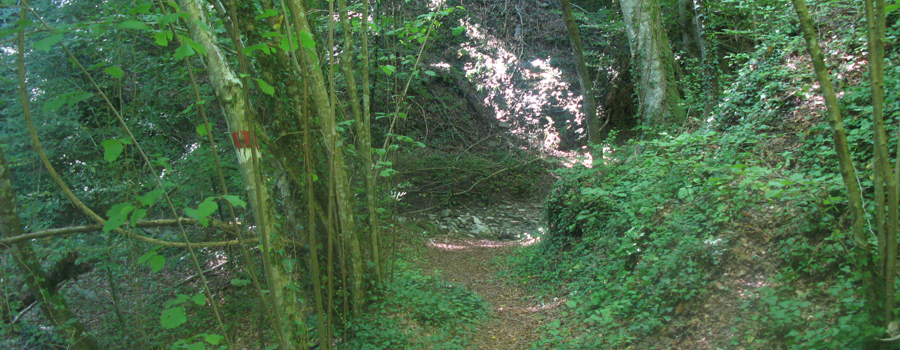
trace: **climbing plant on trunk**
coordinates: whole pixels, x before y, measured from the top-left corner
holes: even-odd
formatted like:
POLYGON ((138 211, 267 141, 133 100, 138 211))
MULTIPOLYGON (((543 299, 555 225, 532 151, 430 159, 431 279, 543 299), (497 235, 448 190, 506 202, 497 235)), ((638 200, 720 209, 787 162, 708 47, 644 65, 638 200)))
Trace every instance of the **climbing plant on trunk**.
POLYGON ((664 127, 671 124, 681 124, 686 117, 674 77, 673 70, 675 66, 674 57, 662 24, 658 0, 620 0, 626 31, 635 63, 636 77, 638 81, 638 96, 641 106, 641 112, 645 123, 664 127))

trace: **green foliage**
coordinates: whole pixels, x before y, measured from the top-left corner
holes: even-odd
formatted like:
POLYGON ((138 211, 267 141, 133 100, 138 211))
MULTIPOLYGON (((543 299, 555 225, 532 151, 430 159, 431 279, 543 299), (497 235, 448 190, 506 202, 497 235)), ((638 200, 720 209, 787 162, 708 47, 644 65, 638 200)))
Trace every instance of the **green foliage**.
POLYGON ((371 307, 372 312, 357 320, 350 327, 353 337, 339 348, 344 349, 469 349, 463 335, 473 331, 474 324, 482 319, 488 312, 486 303, 471 291, 448 283, 436 277, 423 276, 416 271, 404 270, 386 290, 384 298, 375 298, 371 307), (403 325, 411 321, 426 331, 410 332, 409 327, 403 325))

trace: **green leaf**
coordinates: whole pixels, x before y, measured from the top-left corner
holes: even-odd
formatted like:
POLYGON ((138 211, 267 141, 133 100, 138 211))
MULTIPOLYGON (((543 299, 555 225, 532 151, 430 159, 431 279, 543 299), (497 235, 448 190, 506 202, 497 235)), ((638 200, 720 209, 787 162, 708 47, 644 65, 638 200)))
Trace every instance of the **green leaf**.
POLYGON ((170 300, 166 302, 165 307, 167 308, 171 308, 172 306, 179 305, 191 299, 192 298, 185 294, 177 294, 175 299, 170 300))
POLYGON ((218 345, 223 339, 223 337, 219 335, 215 334, 208 334, 204 336, 206 341, 207 342, 213 345, 218 345))
POLYGON ((142 196, 137 196, 137 199, 145 206, 150 206, 156 202, 164 193, 163 189, 155 189, 142 196))
POLYGON ((105 224, 104 223, 103 232, 106 233, 119 227, 127 220, 129 214, 135 208, 128 203, 120 203, 115 205, 107 211, 107 215, 109 218, 105 224))
POLYGON ((385 65, 381 66, 382 71, 389 76, 393 74, 396 70, 396 67, 392 65, 385 65))
POLYGON ((143 30, 148 30, 151 28, 144 23, 145 22, 134 20, 127 20, 120 23, 119 22, 118 28, 122 29, 143 30))
POLYGON ((131 217, 131 223, 132 227, 135 227, 137 223, 145 217, 146 217, 147 213, 147 209, 135 209, 132 214, 131 217))
MULTIPOLYGON (((157 24, 162 27, 163 27, 169 24, 177 22, 179 18, 187 18, 190 14, 182 13, 171 13, 162 16, 157 19, 157 24)), ((170 33, 172 32, 167 32, 170 33)))
POLYGON ((466 28, 462 26, 458 26, 460 27, 453 28, 451 31, 451 32, 453 36, 457 36, 461 34, 466 31, 466 28))
POLYGON ((423 72, 425 73, 424 74, 431 76, 436 76, 436 73, 432 71, 427 70, 423 72))
POLYGON ((208 132, 207 131, 206 124, 201 124, 196 127, 196 131, 199 137, 207 136, 208 132))
POLYGON ((44 38, 33 43, 34 49, 46 52, 49 52, 52 46, 60 42, 63 37, 63 34, 56 34, 44 38))
POLYGON ((258 20, 278 15, 279 13, 280 12, 274 9, 269 9, 258 15, 253 18, 256 20, 258 20))
POLYGON ((92 97, 94 93, 86 92, 81 92, 79 93, 75 93, 71 96, 69 98, 67 102, 69 107, 73 106, 79 102, 86 100, 92 97))
POLYGON ((177 49, 176 50, 174 54, 174 58, 178 60, 181 60, 194 54, 194 50, 188 45, 187 44, 183 44, 177 49))
POLYGON ((261 79, 254 79, 259 85, 260 89, 265 93, 271 96, 274 96, 274 93, 275 89, 270 85, 261 79))
POLYGON ((187 321, 184 307, 175 307, 163 311, 160 318, 160 322, 162 327, 166 329, 172 329, 180 326, 187 321))
POLYGON ((247 203, 242 200, 238 197, 233 195, 226 195, 222 197, 232 205, 237 207, 246 208, 247 203))
POLYGON ((140 257, 137 261, 138 264, 142 264, 144 263, 154 256, 158 254, 157 253, 154 248, 146 253, 140 257))
POLYGON ((104 73, 105 72, 116 78, 120 78, 124 75, 124 71, 118 67, 114 66, 112 66, 104 69, 104 73))
POLYGON ((193 50, 201 55, 206 55, 206 48, 201 45, 195 42, 195 41, 188 37, 182 37, 184 42, 193 50))
POLYGON ((160 46, 167 47, 168 43, 172 38, 172 33, 168 31, 161 31, 154 33, 153 37, 156 44, 160 46))
POLYGON ((205 350, 206 348, 204 343, 202 342, 199 342, 188 345, 189 346, 185 347, 185 350, 205 350))
POLYGON ((137 6, 127 12, 127 14, 131 15, 142 14, 149 14, 152 6, 152 3, 146 3, 137 6))
POLYGON ((301 46, 308 49, 312 50, 315 49, 315 45, 316 45, 314 38, 311 33, 301 30, 299 33, 299 37, 301 42, 301 46))
POLYGON ((209 223, 208 216, 212 214, 218 207, 215 201, 213 201, 212 197, 207 197, 198 207, 198 209, 186 208, 184 210, 184 214, 192 218, 196 219, 199 223, 205 227, 208 227, 209 223))
POLYGON ((124 149, 124 146, 120 140, 116 139, 111 139, 100 142, 104 149, 104 159, 110 163, 115 161, 120 156, 124 149))
POLYGON ((206 301, 206 295, 201 293, 201 294, 194 295, 191 299, 194 303, 200 306, 201 306, 205 305, 206 301))
POLYGON ((46 102, 43 107, 43 112, 48 113, 56 110, 63 106, 66 103, 67 99, 66 97, 60 97, 56 98, 46 102))
POLYGON ((148 264, 151 268, 154 273, 158 272, 164 267, 165 263, 165 259, 163 256, 159 255, 155 255, 149 259, 148 264))
POLYGON ((577 302, 572 300, 568 300, 567 302, 566 300, 566 305, 570 308, 575 308, 577 306, 577 302))
POLYGON ((885 14, 889 14, 889 13, 898 9, 899 7, 900 9, 900 4, 892 4, 890 5, 885 5, 885 14))

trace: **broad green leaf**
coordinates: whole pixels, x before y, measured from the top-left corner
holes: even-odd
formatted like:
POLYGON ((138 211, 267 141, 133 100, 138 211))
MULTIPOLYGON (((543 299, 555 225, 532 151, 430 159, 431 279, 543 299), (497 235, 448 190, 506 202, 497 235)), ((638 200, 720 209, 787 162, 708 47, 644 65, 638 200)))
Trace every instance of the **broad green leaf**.
POLYGON ((460 27, 453 28, 451 31, 451 32, 453 36, 457 36, 461 34, 466 31, 466 28, 462 26, 458 26, 460 27))
POLYGON ((140 257, 137 261, 138 264, 142 264, 144 263, 154 256, 158 254, 157 253, 154 249, 149 251, 140 257))
POLYGON ((396 70, 396 67, 392 65, 382 65, 381 68, 385 74, 389 75, 389 76, 393 74, 396 70))
POLYGON ((118 67, 114 66, 112 66, 104 69, 104 73, 105 72, 116 78, 120 78, 124 75, 124 71, 118 67))
POLYGON ((82 92, 78 93, 74 93, 67 101, 69 107, 73 106, 79 102, 86 100, 92 97, 94 93, 86 92, 82 92))
POLYGON ((146 3, 137 6, 127 12, 127 14, 131 15, 142 14, 149 14, 150 10, 152 6, 152 3, 146 3))
POLYGON ((210 29, 207 24, 203 21, 195 20, 191 20, 205 31, 210 33, 210 29))
POLYGON ((104 149, 104 159, 109 162, 114 162, 120 156, 124 149, 124 146, 120 140, 116 139, 111 139, 100 142, 104 149))
POLYGON ((190 48, 201 55, 206 55, 206 48, 201 45, 197 43, 193 40, 192 39, 187 37, 183 37, 184 42, 188 45, 190 46, 190 48))
POLYGON ((315 42, 314 38, 311 33, 301 30, 299 33, 299 37, 301 42, 301 46, 308 49, 313 50, 315 47, 315 42))
POLYGON ((205 350, 206 348, 204 343, 202 342, 197 342, 192 344, 191 344, 186 347, 185 346, 185 350, 205 350))
POLYGON ((201 124, 196 127, 196 131, 198 135, 198 136, 202 137, 207 136, 208 132, 206 126, 206 124, 201 124))
POLYGON ((201 306, 205 305, 206 301, 206 295, 201 293, 194 296, 191 299, 194 303, 200 306, 201 306))
POLYGON ((63 34, 56 34, 44 38, 33 43, 34 49, 49 52, 52 46, 60 42, 63 37, 63 34))
POLYGON ((570 308, 575 308, 577 306, 577 302, 572 300, 568 300, 567 302, 566 300, 566 305, 570 308))
MULTIPOLYGON (((183 15, 188 15, 184 13, 171 13, 162 16, 157 19, 157 24, 163 27, 169 24, 177 22, 179 18, 186 17, 183 15)), ((167 32, 170 33, 172 32, 167 32)))
POLYGON ((153 37, 156 44, 160 46, 166 47, 171 39, 172 39, 172 35, 171 32, 167 31, 160 31, 155 33, 154 33, 153 37))
POLYGON ((131 223, 132 227, 135 227, 137 223, 145 217, 146 217, 147 213, 147 209, 140 208, 142 209, 135 209, 132 214, 131 217, 131 223))
POLYGON ((194 54, 194 50, 188 45, 187 44, 183 44, 175 51, 174 55, 174 59, 181 60, 194 54))
POLYGON ((885 14, 888 14, 900 8, 900 4, 893 4, 889 5, 885 5, 885 14))
POLYGON ((155 255, 149 259, 148 265, 149 265, 154 273, 158 272, 164 267, 165 263, 165 259, 163 256, 159 255, 155 255))
POLYGON ((148 30, 151 28, 145 24, 145 23, 141 21, 131 20, 127 20, 122 22, 118 25, 118 28, 122 29, 143 30, 148 30))
POLYGON ((272 52, 271 48, 265 43, 261 43, 263 44, 259 44, 246 47, 243 52, 246 54, 249 54, 253 52, 258 50, 261 51, 266 54, 271 54, 272 52))
POLYGON ((175 299, 170 300, 166 302, 165 306, 166 308, 170 308, 176 305, 179 305, 189 300, 190 300, 191 297, 185 294, 177 294, 175 299))
POLYGON ((66 97, 58 97, 46 102, 43 107, 43 112, 48 113, 56 110, 63 106, 66 103, 67 99, 66 97))
POLYGON ((142 196, 137 196, 137 198, 143 205, 148 207, 152 205, 163 195, 164 191, 161 189, 155 189, 142 196))
POLYGON ((107 66, 105 65, 108 65, 108 62, 102 61, 98 63, 91 66, 86 69, 88 70, 92 70, 107 66))
POLYGON ((199 213, 204 216, 208 216, 214 213, 218 209, 218 205, 213 197, 207 197, 203 202, 199 204, 198 209, 199 213))
POLYGON ((204 336, 206 341, 207 342, 213 345, 218 345, 223 339, 223 337, 219 335, 215 334, 208 334, 204 336))
POLYGON ((182 12, 180 8, 175 1, 171 0, 167 0, 166 3, 168 5, 175 11, 173 12, 178 12, 178 13, 182 12))
POLYGON ((127 220, 129 214, 135 208, 128 203, 120 203, 115 205, 107 211, 108 221, 104 225, 103 232, 106 233, 119 227, 127 220))
POLYGON ((188 216, 197 220, 203 227, 208 227, 209 223, 208 216, 212 214, 218 207, 215 201, 212 200, 212 197, 209 197, 197 207, 199 209, 185 208, 183 213, 188 216))
POLYGON ((431 76, 436 76, 436 73, 432 71, 427 70, 423 72, 425 73, 424 74, 431 76))
POLYGON ((187 321, 184 307, 175 307, 163 311, 160 318, 160 322, 162 327, 166 329, 172 329, 180 326, 187 321))
POLYGON ((279 13, 280 12, 274 9, 269 9, 258 15, 253 19, 258 20, 278 15, 279 13))
POLYGON ((254 79, 259 85, 261 90, 265 93, 271 96, 274 96, 274 91, 275 91, 274 87, 273 87, 261 79, 254 79))
POLYGON ((234 195, 226 195, 222 197, 232 205, 237 207, 246 208, 247 203, 242 200, 238 197, 234 195))

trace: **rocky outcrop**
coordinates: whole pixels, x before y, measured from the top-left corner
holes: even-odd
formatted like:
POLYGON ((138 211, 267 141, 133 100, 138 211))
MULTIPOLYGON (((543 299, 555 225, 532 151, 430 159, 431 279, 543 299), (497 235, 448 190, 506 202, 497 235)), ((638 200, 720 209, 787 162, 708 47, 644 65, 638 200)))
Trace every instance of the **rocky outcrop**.
MULTIPOLYGON (((484 208, 460 208, 437 210, 433 212, 420 215, 411 219, 432 222, 436 227, 453 233, 481 239, 506 240, 524 239, 541 235, 545 230, 542 225, 543 209, 542 204, 524 203, 510 203, 484 208)), ((400 221, 407 219, 401 216, 400 221)))

